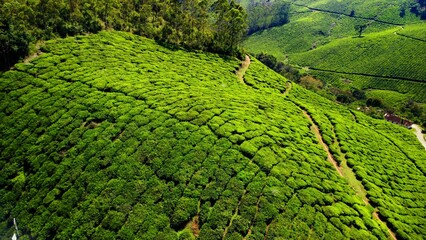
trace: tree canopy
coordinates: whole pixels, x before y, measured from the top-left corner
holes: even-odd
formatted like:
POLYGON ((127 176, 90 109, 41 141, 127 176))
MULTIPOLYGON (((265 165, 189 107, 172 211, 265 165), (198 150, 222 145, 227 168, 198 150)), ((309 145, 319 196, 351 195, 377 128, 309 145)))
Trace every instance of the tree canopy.
POLYGON ((247 8, 247 12, 249 21, 249 28, 248 35, 265 29, 282 25, 289 22, 289 15, 290 5, 288 2, 280 1, 266 1, 262 0, 260 1, 250 0, 247 8))
POLYGON ((94 33, 104 30, 111 29, 130 32, 158 40, 165 43, 190 49, 203 50, 231 55, 237 55, 242 38, 246 31, 247 26, 246 22, 247 16, 243 8, 233 1, 219 0, 215 1, 205 0, 187 0, 183 1, 173 0, 110 0, 106 1, 96 0, 42 0, 38 1, 4 0, 0 2, 0 51, 2 56, 0 64, 0 69, 7 69, 17 61, 28 53, 30 43, 36 40, 44 40, 56 37, 64 37, 87 33, 94 33))

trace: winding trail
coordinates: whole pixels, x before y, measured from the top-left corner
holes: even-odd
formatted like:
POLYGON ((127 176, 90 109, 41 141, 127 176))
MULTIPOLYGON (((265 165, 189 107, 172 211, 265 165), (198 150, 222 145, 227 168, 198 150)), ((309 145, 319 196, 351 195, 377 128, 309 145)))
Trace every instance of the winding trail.
POLYGON ((245 60, 241 62, 241 66, 240 67, 236 72, 236 74, 239 80, 242 84, 245 84, 244 77, 245 73, 249 67, 251 60, 250 62, 250 58, 247 54, 245 57, 245 60))
POLYGON ((333 156, 330 151, 328 146, 327 145, 323 140, 322 136, 317 125, 314 122, 311 116, 304 110, 303 109, 303 113, 308 120, 310 121, 311 125, 311 129, 312 131, 315 135, 325 151, 326 151, 328 160, 334 167, 341 177, 343 177, 343 174, 341 170, 333 156))
POLYGON ((190 226, 191 231, 196 238, 198 237, 200 232, 199 223, 199 215, 197 214, 193 219, 190 226))
POLYGON ((426 141, 424 135, 423 135, 421 127, 418 125, 415 124, 411 126, 413 127, 411 128, 415 129, 415 134, 420 142, 423 146, 425 149, 426 151, 426 141))
POLYGON ((388 230, 388 232, 393 240, 397 240, 395 233, 391 230, 390 229, 385 222, 381 220, 378 213, 378 209, 376 208, 375 208, 373 213, 373 217, 385 225, 387 230, 388 230))
POLYGON ((291 81, 287 81, 289 82, 286 82, 285 87, 286 85, 285 92, 281 93, 284 95, 282 96, 287 96, 291 90, 293 86, 292 82, 291 81))
MULTIPOLYGON (((325 151, 326 151, 328 160, 334 167, 341 177, 345 177, 344 176, 341 169, 334 158, 330 151, 328 146, 327 145, 323 140, 322 136, 319 130, 319 128, 315 123, 312 118, 308 113, 308 112, 302 109, 302 111, 305 116, 310 122, 311 126, 311 130, 315 135, 325 151)), ((290 81, 286 83, 286 91, 283 93, 284 97, 288 95, 292 88, 292 84, 290 81)), ((295 103, 297 106, 299 105, 295 103)))
POLYGON ((37 42, 35 48, 36 48, 36 52, 31 55, 27 56, 23 61, 25 64, 29 63, 36 58, 42 54, 44 53, 40 50, 42 44, 44 43, 40 42, 37 42))
MULTIPOLYGON (((357 196, 361 198, 366 206, 370 206, 369 200, 367 196, 367 192, 361 182, 356 178, 355 174, 351 168, 347 164, 345 158, 342 163, 340 167, 330 151, 328 145, 324 141, 321 133, 318 126, 314 121, 310 114, 299 104, 290 99, 291 103, 292 102, 301 109, 304 115, 309 121, 311 125, 310 128, 317 138, 320 144, 327 153, 327 159, 334 167, 341 177, 345 178, 348 182, 349 186, 353 188, 357 196)), ((382 224, 387 230, 391 240, 397 240, 396 235, 388 226, 387 223, 381 220, 377 208, 374 208, 374 212, 372 213, 372 217, 382 224)), ((246 60, 242 64, 240 68, 236 73, 239 78, 241 82, 245 84, 243 77, 245 72, 250 64, 250 60, 248 56, 246 56, 246 60)), ((286 83, 286 90, 281 94, 285 97, 287 97, 292 89, 293 85, 290 81, 286 83)), ((270 225, 269 223, 266 227, 265 236, 266 240, 268 235, 270 225)), ((248 229, 248 234, 243 239, 247 239, 247 237, 251 235, 252 230, 252 226, 248 229)), ((338 144, 338 148, 340 149, 340 145, 334 136, 334 144, 338 144)), ((356 116, 351 112, 353 116, 355 121, 357 122, 356 116)), ((223 237, 225 237, 227 232, 228 226, 224 233, 223 237)), ((423 139, 424 145, 426 149, 426 142, 423 137, 423 139)), ((235 214, 237 214, 239 203, 236 210, 235 214)), ((419 129, 422 137, 421 130, 418 128, 415 129, 419 129)), ((334 131, 334 125, 333 127, 333 133, 334 131)), ((232 224, 232 218, 230 224, 232 224)), ((343 154, 343 159, 345 156, 343 154)))
MULTIPOLYGON (((366 206, 370 205, 369 200, 366 195, 360 192, 365 191, 365 190, 362 184, 356 179, 354 174, 351 168, 345 163, 343 167, 339 167, 333 156, 329 150, 329 148, 324 141, 318 127, 314 122, 311 116, 303 109, 303 114, 308 118, 311 123, 311 130, 313 131, 321 145, 322 145, 328 156, 328 161, 333 164, 334 167, 341 177, 343 177, 348 180, 349 185, 357 192, 357 195, 361 197, 366 206), (356 189, 360 188, 363 190, 356 189), (342 169, 344 171, 344 175, 343 173, 342 169)), ((377 207, 373 213, 373 217, 383 224, 387 228, 388 232, 393 240, 397 240, 395 233, 387 226, 386 222, 382 221, 379 216, 377 207)))
MULTIPOLYGON (((370 205, 366 190, 360 181, 356 179, 355 173, 353 171, 346 163, 346 160, 343 161, 341 166, 339 166, 330 151, 326 143, 324 142, 318 126, 315 123, 310 115, 306 111, 302 109, 304 115, 310 121, 311 125, 311 130, 316 136, 319 142, 322 146, 326 152, 328 157, 328 161, 332 164, 341 177, 345 178, 348 182, 349 186, 353 188, 357 195, 362 199, 366 206, 370 205)), ((377 220, 383 224, 386 228, 390 236, 393 240, 397 240, 395 233, 388 227, 387 223, 381 220, 378 213, 378 209, 375 208, 372 216, 377 220)), ((334 130, 334 125, 333 128, 334 130)))
POLYGON ((234 219, 238 216, 239 208, 242 202, 243 198, 247 192, 247 189, 245 189, 242 194, 241 198, 240 198, 232 216, 227 227, 225 229, 222 238, 222 240, 226 239, 226 236, 230 227, 232 226, 233 222, 234 219))

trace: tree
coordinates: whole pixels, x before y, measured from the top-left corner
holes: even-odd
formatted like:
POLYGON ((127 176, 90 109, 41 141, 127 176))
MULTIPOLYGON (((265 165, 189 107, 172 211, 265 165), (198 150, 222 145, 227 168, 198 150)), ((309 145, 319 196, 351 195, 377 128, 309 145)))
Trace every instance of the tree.
POLYGON ((277 60, 275 56, 266 54, 265 53, 261 53, 256 56, 257 59, 270 68, 275 70, 275 68, 277 64, 277 60))
POLYGON ((131 32, 168 43, 172 45, 227 54, 237 55, 239 45, 246 31, 246 14, 243 8, 234 1, 218 0, 214 3, 210 0, 121 0, 44 0, 34 1, 12 0, 2 0, 0 6, 0 61, 2 69, 7 69, 29 53, 29 44, 37 39, 47 39, 85 33, 96 33, 103 29, 111 29, 131 32))
POLYGON ((215 4, 216 19, 215 26, 215 43, 216 47, 219 51, 226 54, 231 54, 235 55, 239 44, 242 40, 242 38, 245 33, 247 26, 246 20, 247 16, 243 8, 232 0, 230 3, 226 0, 218 0, 215 4))
POLYGON ((375 98, 368 98, 366 102, 367 107, 368 106, 375 107, 383 107, 383 103, 381 99, 375 98))
POLYGON ((356 24, 354 27, 354 28, 358 33, 358 37, 361 37, 363 32, 366 30, 367 26, 366 24, 356 24))
POLYGON ((29 6, 16 0, 16 2, 6 2, 1 5, 0 12, 0 70, 6 70, 21 58, 28 54, 29 49, 29 45, 34 39, 33 34, 29 30, 29 22, 33 16, 33 12, 30 6, 29 6))
POLYGON ((236 4, 233 0, 231 2, 231 7, 230 11, 228 11, 230 21, 230 25, 229 30, 231 36, 230 41, 231 50, 230 54, 235 54, 238 46, 242 41, 243 36, 246 32, 247 26, 246 19, 247 17, 245 12, 241 5, 236 4))
POLYGON ((365 99, 366 97, 365 92, 361 90, 357 89, 353 89, 352 92, 352 96, 359 100, 365 99))
POLYGON ((289 14, 290 4, 282 1, 257 1, 251 0, 247 8, 247 13, 249 16, 249 20, 248 24, 249 28, 248 31, 248 35, 258 31, 272 27, 282 25, 289 21, 289 14))

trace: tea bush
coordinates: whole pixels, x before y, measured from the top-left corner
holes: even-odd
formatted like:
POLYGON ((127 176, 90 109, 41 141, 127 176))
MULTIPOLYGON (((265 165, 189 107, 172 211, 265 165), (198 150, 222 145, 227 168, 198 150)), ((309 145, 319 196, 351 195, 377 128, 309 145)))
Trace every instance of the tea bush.
POLYGON ((102 32, 98 34, 48 41, 45 48, 48 52, 29 64, 4 73, 0 77, 0 150, 0 235, 8 237, 13 234, 12 221, 16 217, 22 238, 95 239, 115 238, 136 239, 176 239, 193 237, 196 231, 199 239, 246 238, 250 239, 299 238, 356 238, 384 239, 390 236, 383 224, 372 216, 373 208, 365 205, 355 192, 327 160, 327 156, 310 127, 311 123, 303 114, 301 107, 309 112, 322 131, 330 140, 338 139, 357 175, 365 183, 371 202, 400 238, 419 238, 424 228, 424 162, 425 154, 409 131, 347 110, 295 86, 286 96, 281 93, 287 81, 255 60, 246 77, 252 80, 252 86, 242 85, 234 73, 240 62, 234 58, 226 59, 214 54, 170 50, 144 38, 121 32, 102 32))

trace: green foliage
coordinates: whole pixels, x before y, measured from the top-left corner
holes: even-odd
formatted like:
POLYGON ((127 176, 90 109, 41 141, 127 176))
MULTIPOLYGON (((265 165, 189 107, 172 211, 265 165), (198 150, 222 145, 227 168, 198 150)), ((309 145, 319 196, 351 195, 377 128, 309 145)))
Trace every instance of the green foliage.
POLYGON ((0 64, 0 70, 6 70, 29 53, 29 44, 35 40, 48 39, 59 37, 73 36, 88 33, 96 33, 100 31, 113 29, 121 31, 127 31, 158 40, 169 45, 196 50, 207 50, 218 53, 236 56, 240 54, 239 46, 247 27, 245 10, 233 1, 216 1, 212 2, 199 0, 194 0, 181 2, 168 0, 156 0, 143 2, 127 0, 123 1, 111 0, 106 3, 100 0, 64 1, 47 0, 43 1, 17 1, 7 0, 0 3, 0 51, 1 55, 0 64))
POLYGON ((372 208, 361 204, 354 191, 326 160, 326 155, 309 127, 309 123, 299 106, 311 113, 329 144, 338 141, 336 148, 345 149, 348 161, 367 189, 371 201, 399 237, 416 238, 423 229, 424 188, 425 154, 409 131, 393 125, 371 119, 360 113, 354 115, 348 110, 296 86, 284 96, 286 79, 254 59, 245 77, 252 85, 241 85, 234 73, 240 62, 233 58, 224 59, 215 54, 190 52, 165 48, 148 39, 122 32, 104 31, 97 34, 55 40, 46 42, 45 53, 28 65, 22 65, 0 75, 0 150, 0 235, 9 238, 13 234, 11 229, 13 218, 17 218, 22 238, 49 239, 114 239, 192 239, 197 232, 200 239, 255 239, 259 238, 304 239, 311 238, 340 239, 345 237, 386 238, 389 234, 372 215, 372 208))
MULTIPOLYGON (((313 115, 321 129, 327 129, 331 122, 334 141, 338 143, 340 150, 345 152, 348 164, 353 168, 356 178, 362 181, 369 199, 372 206, 379 206, 379 213, 391 229, 397 229, 396 233, 398 237, 405 239, 417 238, 421 236, 420 230, 425 225, 408 224, 409 220, 419 216, 424 219, 424 215, 417 210, 417 206, 423 206, 424 198, 415 190, 424 188, 423 182, 425 169, 424 163, 420 160, 425 153, 412 133, 408 130, 387 122, 370 118, 359 112, 349 111, 342 107, 336 108, 331 106, 330 101, 321 101, 315 100, 313 95, 295 86, 294 93, 294 100, 309 110, 320 108, 324 110, 313 115), (325 117, 328 121, 321 120, 325 117), (405 173, 409 173, 409 177, 405 173)), ((371 210, 367 211, 358 209, 359 200, 342 198, 345 204, 339 203, 323 207, 324 216, 336 218, 342 215, 348 216, 352 218, 341 218, 332 220, 334 226, 342 228, 342 233, 348 232, 344 225, 357 225, 362 231, 347 233, 351 236, 361 236, 366 228, 375 224, 370 221, 361 221, 357 216, 371 216, 371 210), (348 201, 357 202, 355 206, 356 212, 353 212, 348 201)), ((380 239, 384 236, 376 235, 380 239)))
POLYGON ((252 34, 255 32, 285 24, 289 21, 289 13, 290 5, 288 2, 280 1, 250 1, 247 7, 246 6, 249 22, 249 26, 248 35, 252 34))
POLYGON ((333 41, 325 46, 305 53, 296 54, 291 58, 292 62, 296 63, 303 66, 309 66, 313 68, 339 72, 340 73, 355 73, 375 75, 379 77, 387 77, 396 79, 403 78, 412 79, 418 82, 422 82, 425 68, 420 60, 421 56, 425 55, 422 48, 419 48, 416 42, 410 39, 402 37, 394 33, 400 29, 399 27, 376 33, 367 34, 362 38, 354 38, 350 37, 333 41), (399 49, 397 55, 392 51, 399 49))
POLYGON ((32 16, 31 10, 25 4, 18 1, 14 2, 1 2, 0 9, 0 71, 3 71, 7 69, 28 53, 30 43, 34 40, 28 28, 28 22, 32 16))
POLYGON ((358 37, 361 37, 363 32, 367 29, 367 25, 365 24, 358 24, 354 26, 355 31, 358 32, 358 37))
MULTIPOLYGON (((354 89, 365 91, 372 89, 394 91, 405 95, 405 97, 421 104, 426 102, 424 79, 426 67, 422 58, 425 54, 423 46, 426 40, 425 31, 425 24, 414 14, 408 12, 414 9, 421 10, 420 4, 410 0, 398 1, 375 0, 371 1, 354 0, 346 1, 314 0, 292 1, 290 12, 290 22, 284 25, 253 34, 245 40, 244 45, 249 51, 255 54, 265 53, 276 57, 278 62, 295 67, 302 73, 310 75, 324 82, 324 88, 308 87, 327 98, 348 104, 352 104, 354 108, 365 106, 365 101, 349 94, 354 89), (354 38, 355 32, 360 36, 354 38)), ((401 111, 406 102, 392 109, 387 108, 393 102, 384 102, 385 108, 380 110, 391 110, 420 123, 424 122, 424 118, 415 117, 407 111, 401 111)), ((294 74, 290 73, 284 76, 295 81, 294 74)), ((374 112, 365 111, 374 116, 384 115, 374 112)))
POLYGON ((264 64, 275 71, 276 72, 282 75, 288 79, 294 81, 299 81, 301 77, 301 76, 300 72, 296 69, 279 61, 272 55, 261 53, 256 55, 256 58, 264 64))

